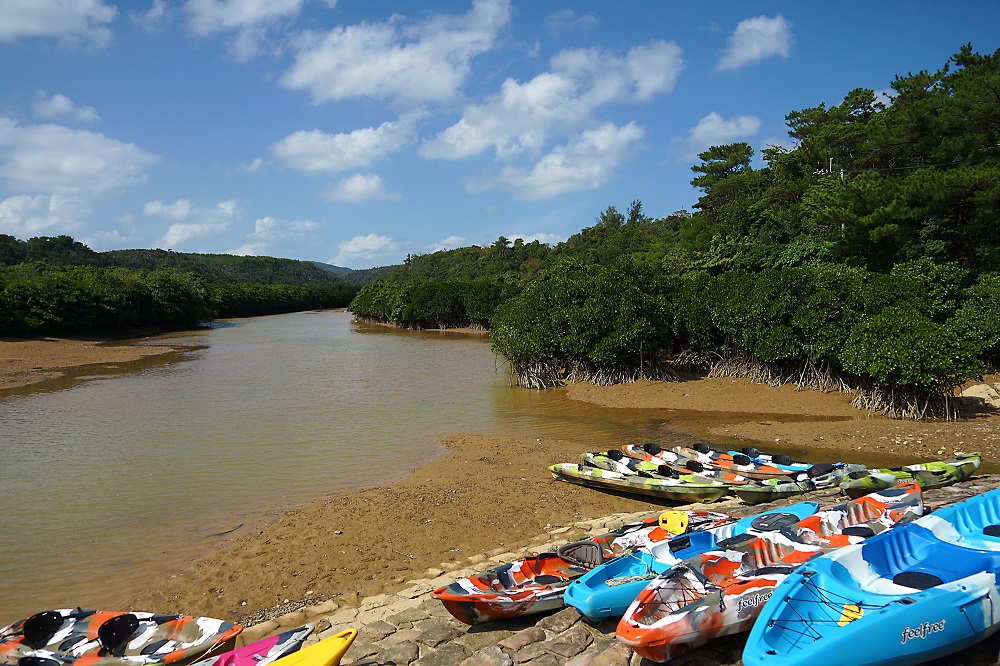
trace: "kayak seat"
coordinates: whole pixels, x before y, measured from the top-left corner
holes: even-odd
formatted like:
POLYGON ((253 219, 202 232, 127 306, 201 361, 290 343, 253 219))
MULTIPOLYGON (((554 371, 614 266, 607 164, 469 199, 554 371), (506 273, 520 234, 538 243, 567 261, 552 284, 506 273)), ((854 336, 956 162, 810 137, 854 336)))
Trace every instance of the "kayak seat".
POLYGON ((894 584, 921 590, 926 589, 940 585, 944 582, 941 578, 933 574, 917 571, 906 571, 896 574, 893 578, 894 584))
POLYGON ((139 626, 139 621, 136 615, 128 612, 109 619, 102 623, 98 629, 98 638, 101 644, 108 654, 120 656, 126 644, 139 626))
POLYGON ((987 525, 983 530, 983 535, 991 537, 996 537, 1000 538, 1000 524, 995 524, 991 525, 987 525))
POLYGON ((36 656, 23 656, 18 659, 17 664, 19 666, 61 666, 60 662, 54 659, 36 656))
POLYGON ((63 617, 58 611, 45 611, 31 616, 25 620, 22 626, 23 641, 36 650, 46 646, 63 624, 63 617))
POLYGON ((540 585, 550 585, 558 583, 564 580, 564 579, 558 576, 548 574, 544 574, 535 577, 533 582, 540 585))
POLYGON ((158 641, 155 641, 144 647, 141 651, 141 655, 150 655, 155 653, 162 647, 166 644, 172 642, 167 639, 162 639, 158 641))
POLYGON ((959 580, 978 573, 1000 570, 1000 553, 983 552, 942 541, 924 527, 913 522, 888 530, 877 538, 866 541, 861 548, 861 559, 868 565, 867 570, 855 566, 852 571, 842 570, 846 577, 855 579, 862 588, 881 593, 898 593, 899 586, 911 589, 921 589, 959 580))
POLYGON ((751 528, 763 532, 778 531, 792 526, 799 522, 801 519, 793 513, 781 512, 775 512, 771 513, 766 513, 756 517, 751 522, 751 528))

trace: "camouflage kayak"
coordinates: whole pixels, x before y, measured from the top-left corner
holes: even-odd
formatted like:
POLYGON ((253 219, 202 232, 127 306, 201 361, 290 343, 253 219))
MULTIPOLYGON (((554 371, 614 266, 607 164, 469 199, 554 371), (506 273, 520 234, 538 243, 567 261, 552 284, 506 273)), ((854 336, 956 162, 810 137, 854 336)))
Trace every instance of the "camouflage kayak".
POLYGON ((819 464, 811 467, 807 478, 802 480, 787 480, 777 479, 757 480, 750 483, 732 487, 732 492, 747 504, 758 504, 786 498, 808 492, 837 486, 851 474, 866 471, 866 466, 859 464, 843 464, 836 466, 832 464, 824 465, 819 464))
POLYGON ((34 663, 40 666, 59 666, 66 663, 75 666, 136 666, 171 663, 205 655, 235 638, 243 630, 241 625, 210 618, 181 615, 163 615, 144 612, 131 612, 88 610, 78 608, 44 611, 0 629, 0 664, 34 663))
POLYGON ((431 592, 432 598, 438 599, 455 618, 467 624, 517 617, 559 609, 565 605, 564 591, 571 582, 595 567, 614 560, 636 549, 667 541, 679 535, 724 527, 736 520, 723 513, 699 511, 668 511, 639 522, 625 525, 613 531, 561 546, 556 551, 543 553, 494 568, 459 580, 431 592))
POLYGON ((630 474, 573 463, 561 463, 550 466, 549 470, 555 479, 599 489, 652 496, 682 503, 707 502, 718 500, 728 492, 730 485, 725 483, 702 478, 692 474, 681 474, 677 478, 655 477, 645 472, 630 474))
POLYGON ((671 466, 683 473, 691 472, 708 476, 713 472, 757 479, 782 478, 794 476, 797 472, 779 467, 769 462, 757 461, 742 453, 732 454, 711 450, 705 452, 689 447, 676 446, 670 449, 665 449, 653 442, 639 445, 624 445, 621 450, 630 457, 671 466))
POLYGON ((900 482, 915 481, 924 489, 949 485, 969 478, 980 466, 982 459, 981 453, 976 452, 957 456, 951 459, 923 463, 891 468, 872 469, 854 472, 840 482, 840 488, 851 497, 856 497, 894 486, 900 482))
POLYGON ((652 580, 632 602, 617 626, 617 639, 653 663, 667 661, 715 638, 750 630, 767 601, 786 578, 804 563, 820 555, 861 542, 902 522, 908 522, 923 514, 922 494, 918 485, 910 483, 859 498, 814 514, 783 530, 752 535, 745 534, 717 543, 716 548, 675 565, 652 580))
POLYGON ((717 470, 707 470, 696 474, 673 466, 635 458, 625 455, 622 451, 613 449, 606 452, 588 453, 581 454, 581 459, 586 465, 628 474, 648 475, 659 478, 669 478, 692 477, 700 483, 708 481, 719 481, 731 485, 749 483, 753 479, 717 470))

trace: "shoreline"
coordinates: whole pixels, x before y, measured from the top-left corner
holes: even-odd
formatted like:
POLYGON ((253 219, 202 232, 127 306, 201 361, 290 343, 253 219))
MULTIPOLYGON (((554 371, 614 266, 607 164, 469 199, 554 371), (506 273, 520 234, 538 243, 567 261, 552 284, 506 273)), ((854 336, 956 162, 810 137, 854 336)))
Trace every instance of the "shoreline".
MULTIPOLYGON (((553 480, 546 467, 552 463, 574 461, 587 448, 570 440, 506 434, 456 434, 441 437, 445 453, 421 466, 399 483, 353 491, 321 499, 277 516, 261 526, 238 531, 216 550, 194 559, 184 571, 166 572, 163 578, 119 603, 123 607, 161 612, 179 612, 237 620, 260 619, 329 599, 346 607, 372 595, 395 593, 412 580, 453 561, 455 571, 473 558, 484 560, 499 551, 528 550, 539 536, 565 526, 614 514, 662 510, 665 505, 652 498, 618 496, 553 480)), ((989 473, 1000 458, 1000 416, 986 411, 960 421, 905 422, 872 416, 851 408, 849 395, 771 387, 737 379, 691 377, 680 383, 646 381, 603 387, 580 383, 554 390, 600 409, 661 409, 663 426, 725 449, 751 445, 814 463, 843 458, 868 464, 903 464, 952 456, 955 452, 982 451, 985 461, 981 474, 989 473)), ((30 340, 0 339, 0 398, 7 394, 12 375, 23 387, 75 372, 74 368, 114 365, 187 350, 183 347, 143 345, 140 338, 109 341, 49 338, 30 340)), ((608 442, 609 449, 625 442, 608 442)))

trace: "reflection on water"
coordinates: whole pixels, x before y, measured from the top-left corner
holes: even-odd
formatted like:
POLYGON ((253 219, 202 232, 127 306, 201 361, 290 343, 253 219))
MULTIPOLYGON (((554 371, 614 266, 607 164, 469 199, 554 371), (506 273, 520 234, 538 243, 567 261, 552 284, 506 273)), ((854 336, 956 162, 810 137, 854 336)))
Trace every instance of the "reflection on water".
POLYGON ((47 383, 0 400, 0 531, 0 625, 49 607, 98 607, 123 598, 183 564, 186 559, 219 543, 219 533, 260 522, 266 516, 339 491, 392 482, 440 450, 436 437, 447 432, 491 432, 573 439, 593 449, 650 439, 655 429, 651 413, 603 409, 565 399, 561 393, 510 389, 504 368, 499 371, 487 337, 433 332, 416 333, 354 323, 347 312, 314 312, 224 322, 205 330, 159 336, 149 342, 197 346, 172 364, 153 359, 122 365, 122 371, 47 383))

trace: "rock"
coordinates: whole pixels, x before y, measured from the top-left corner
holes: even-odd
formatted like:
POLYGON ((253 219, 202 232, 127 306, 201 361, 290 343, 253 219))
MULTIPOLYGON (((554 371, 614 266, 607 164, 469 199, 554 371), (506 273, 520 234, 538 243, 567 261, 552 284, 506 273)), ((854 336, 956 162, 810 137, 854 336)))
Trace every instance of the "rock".
POLYGON ((383 620, 380 620, 366 625, 362 630, 369 639, 376 642, 381 641, 386 637, 396 632, 398 628, 390 623, 383 620))
POLYGON ((581 619, 581 616, 575 608, 568 607, 553 614, 543 618, 536 623, 538 627, 556 633, 560 633, 567 630, 581 619))
POLYGON ((398 627, 428 619, 430 616, 425 612, 416 607, 413 607, 387 617, 388 621, 398 627))
POLYGON ((511 657, 502 651, 499 647, 494 645, 478 651, 460 663, 460 666, 513 666, 513 661, 511 657))
POLYGON ((470 653, 466 648, 456 643, 449 643, 429 652, 413 663, 413 666, 453 666, 463 661, 470 653))
POLYGON ((528 645, 542 641, 546 639, 546 633, 541 627, 535 626, 523 630, 498 643, 501 647, 516 652, 528 645))
POLYGON ((418 643, 431 647, 435 647, 447 641, 453 640, 464 632, 456 628, 447 626, 438 626, 422 633, 417 640, 418 643))
POLYGON ((619 643, 594 654, 589 651, 572 658, 566 664, 566 666, 629 666, 633 653, 629 648, 619 643))
POLYGON ((1000 392, 996 389, 986 384, 977 384, 962 391, 960 397, 964 399, 971 399, 971 401, 981 400, 984 405, 994 408, 1000 408, 1000 392))
POLYGON ((540 645, 547 651, 568 659, 578 654, 587 648, 593 641, 593 637, 584 624, 576 624, 568 630, 549 640, 540 645))
POLYGON ((378 662, 393 662, 398 665, 408 664, 416 660, 419 656, 419 648, 415 643, 408 641, 403 641, 383 648, 378 654, 378 662))

